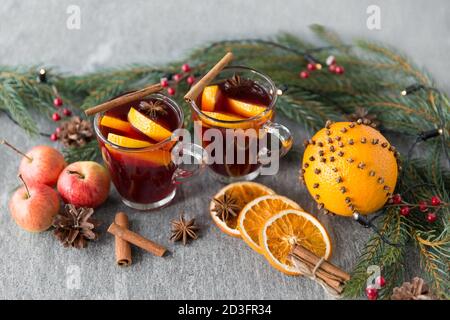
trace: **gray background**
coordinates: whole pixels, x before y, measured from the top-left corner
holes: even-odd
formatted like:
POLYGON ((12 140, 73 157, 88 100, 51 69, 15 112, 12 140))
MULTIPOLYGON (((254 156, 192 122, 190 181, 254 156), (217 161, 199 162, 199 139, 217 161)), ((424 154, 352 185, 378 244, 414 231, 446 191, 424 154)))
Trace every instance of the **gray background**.
MULTIPOLYGON (((353 37, 367 37, 397 46, 433 74, 440 88, 450 91, 450 79, 447 75, 450 65, 448 54, 450 50, 450 3, 446 0, 422 1, 255 1, 116 1, 41 1, 20 1, 2 0, 0 7, 0 64, 12 65, 41 63, 56 66, 63 71, 83 73, 107 66, 118 66, 137 62, 157 64, 182 58, 194 47, 209 41, 234 38, 265 37, 281 31, 287 31, 310 38, 307 26, 313 23, 320 23, 336 29, 347 40, 353 37), (366 28, 366 8, 370 3, 381 6, 381 31, 371 31, 366 28), (82 18, 81 30, 67 30, 66 24, 68 4, 80 5, 82 18)), ((50 233, 30 234, 19 229, 10 218, 6 204, 16 184, 18 162, 12 153, 3 149, 0 153, 0 249, 2 256, 0 267, 0 298, 46 298, 55 299, 78 298, 100 299, 109 298, 250 299, 254 298, 291 299, 329 299, 320 287, 309 280, 285 276, 274 270, 242 242, 222 234, 212 223, 207 212, 208 199, 221 187, 206 175, 181 188, 173 205, 165 209, 147 214, 137 213, 121 205, 114 190, 107 204, 97 211, 97 217, 104 221, 101 240, 82 251, 63 249, 50 233), (173 254, 165 258, 158 258, 134 249, 134 265, 126 270, 114 266, 113 238, 104 232, 115 212, 122 209, 129 213, 133 229, 169 247, 173 254), (169 243, 169 223, 182 209, 189 216, 196 217, 202 226, 201 238, 186 247, 169 243), (81 284, 79 289, 73 288, 68 281, 80 270, 81 284)), ((368 234, 347 219, 319 216, 331 234, 334 247, 333 261, 349 271, 353 265, 368 234)), ((280 174, 275 177, 263 177, 260 181, 299 202, 305 209, 315 212, 309 197, 296 178, 299 161, 291 157, 283 160, 280 174)), ((49 141, 45 139, 30 140, 0 113, 0 135, 24 149, 49 141)), ((294 132, 299 143, 305 136, 300 127, 282 119, 294 132)), ((408 269, 411 276, 419 273, 413 256, 408 269)))

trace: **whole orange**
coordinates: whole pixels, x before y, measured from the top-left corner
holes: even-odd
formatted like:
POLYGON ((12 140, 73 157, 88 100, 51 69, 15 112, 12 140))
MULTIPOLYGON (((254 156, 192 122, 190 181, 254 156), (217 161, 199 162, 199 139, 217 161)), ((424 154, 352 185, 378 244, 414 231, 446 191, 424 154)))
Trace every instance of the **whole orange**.
POLYGON ((323 209, 342 216, 350 216, 355 212, 362 214, 369 214, 381 209, 394 191, 398 174, 397 153, 387 140, 380 132, 360 120, 356 122, 339 122, 335 123, 327 122, 326 126, 315 134, 306 144, 301 172, 301 176, 308 190, 318 204, 319 209, 323 209))

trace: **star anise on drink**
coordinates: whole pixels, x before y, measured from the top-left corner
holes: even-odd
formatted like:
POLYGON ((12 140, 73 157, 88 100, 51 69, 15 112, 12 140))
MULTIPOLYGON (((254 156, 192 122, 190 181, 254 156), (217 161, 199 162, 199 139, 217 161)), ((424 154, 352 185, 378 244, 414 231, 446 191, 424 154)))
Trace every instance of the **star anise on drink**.
POLYGON ((244 86, 251 86, 253 82, 251 80, 244 78, 243 78, 237 74, 234 74, 233 76, 225 81, 224 86, 225 90, 230 90, 238 88, 244 86))
POLYGON ((220 198, 213 198, 214 206, 215 207, 211 210, 216 213, 216 216, 220 219, 225 222, 232 217, 236 217, 240 211, 240 207, 236 199, 229 193, 225 192, 220 198))
POLYGON ((197 232, 199 229, 195 222, 194 218, 188 221, 186 221, 183 214, 181 214, 179 219, 175 219, 171 221, 172 230, 171 230, 172 234, 170 238, 171 241, 182 241, 185 246, 188 239, 194 240, 198 238, 197 232))
POLYGON ((139 105, 139 110, 150 117, 153 118, 157 117, 159 115, 165 115, 167 114, 167 110, 165 108, 163 103, 157 100, 155 101, 141 101, 139 105))
POLYGON ((78 208, 71 204, 67 204, 62 212, 55 217, 53 221, 53 226, 55 227, 54 234, 57 239, 61 241, 64 247, 74 247, 80 249, 86 247, 88 240, 96 240, 98 236, 94 229, 102 223, 90 217, 94 214, 93 208, 82 207, 78 208))

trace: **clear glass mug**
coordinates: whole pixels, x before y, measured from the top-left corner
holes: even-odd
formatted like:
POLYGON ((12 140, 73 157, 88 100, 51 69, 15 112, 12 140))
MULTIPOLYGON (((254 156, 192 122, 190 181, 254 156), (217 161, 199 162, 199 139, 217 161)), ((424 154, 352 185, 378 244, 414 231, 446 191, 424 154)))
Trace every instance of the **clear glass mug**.
MULTIPOLYGON (((173 135, 165 140, 147 147, 139 148, 128 148, 117 145, 107 140, 105 131, 101 129, 100 123, 104 113, 100 113, 95 116, 94 127, 103 159, 109 171, 112 181, 125 204, 130 207, 139 210, 149 210, 159 208, 168 204, 175 197, 177 185, 202 172, 206 162, 206 154, 203 148, 195 144, 178 141, 176 130, 173 135), (180 162, 180 159, 185 159, 187 155, 193 158, 193 164, 189 163, 189 167, 180 162)), ((184 121, 184 115, 182 110, 175 101, 161 94, 152 94, 142 100, 149 98, 163 102, 167 106, 172 108, 178 118, 178 129, 181 129, 184 121)), ((130 104, 130 106, 139 105, 139 101, 130 104)))
POLYGON ((289 151, 292 146, 293 138, 288 128, 280 124, 273 122, 277 98, 281 91, 277 89, 272 80, 266 75, 248 67, 236 66, 223 68, 213 82, 219 83, 236 75, 253 81, 267 92, 270 97, 270 102, 264 111, 257 115, 243 120, 222 120, 210 116, 201 109, 201 93, 197 100, 190 102, 196 135, 201 141, 202 146, 206 149, 209 159, 208 167, 213 175, 222 182, 227 183, 238 181, 247 181, 255 179, 262 171, 263 167, 275 159, 277 161, 289 151), (223 138, 221 145, 217 148, 210 148, 212 134, 208 134, 209 129, 220 131, 223 138), (230 131, 234 138, 226 140, 230 131), (237 155, 241 152, 240 157, 237 155))

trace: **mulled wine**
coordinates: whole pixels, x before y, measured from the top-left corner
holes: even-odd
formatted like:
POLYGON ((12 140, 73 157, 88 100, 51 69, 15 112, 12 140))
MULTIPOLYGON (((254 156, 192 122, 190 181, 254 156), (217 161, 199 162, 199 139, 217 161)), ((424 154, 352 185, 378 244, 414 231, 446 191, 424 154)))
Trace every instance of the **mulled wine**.
POLYGON ((158 94, 154 94, 145 99, 114 108, 98 116, 95 123, 99 143, 103 158, 109 170, 113 183, 126 204, 137 209, 146 209, 160 206, 162 201, 171 200, 175 194, 174 174, 177 168, 171 158, 171 151, 176 143, 170 139, 172 132, 182 126, 182 112, 174 102, 166 97, 158 94))
POLYGON ((241 179, 250 180, 257 176, 261 164, 258 158, 262 140, 268 131, 263 128, 266 124, 270 123, 274 116, 273 108, 276 97, 275 87, 265 85, 258 79, 254 79, 255 73, 250 69, 240 68, 229 68, 238 70, 231 74, 227 67, 224 72, 229 75, 205 87, 194 103, 193 120, 201 122, 201 133, 203 147, 210 150, 209 156, 215 160, 209 165, 210 169, 220 177, 225 177, 224 181, 241 180, 241 179), (214 140, 205 138, 205 133, 212 128, 220 130, 223 137, 220 148, 207 148, 211 143, 215 143, 214 140), (227 128, 234 131, 232 139, 227 138, 227 128), (248 71, 252 73, 253 79, 238 71, 248 71), (254 129, 251 133, 248 129, 254 129))

